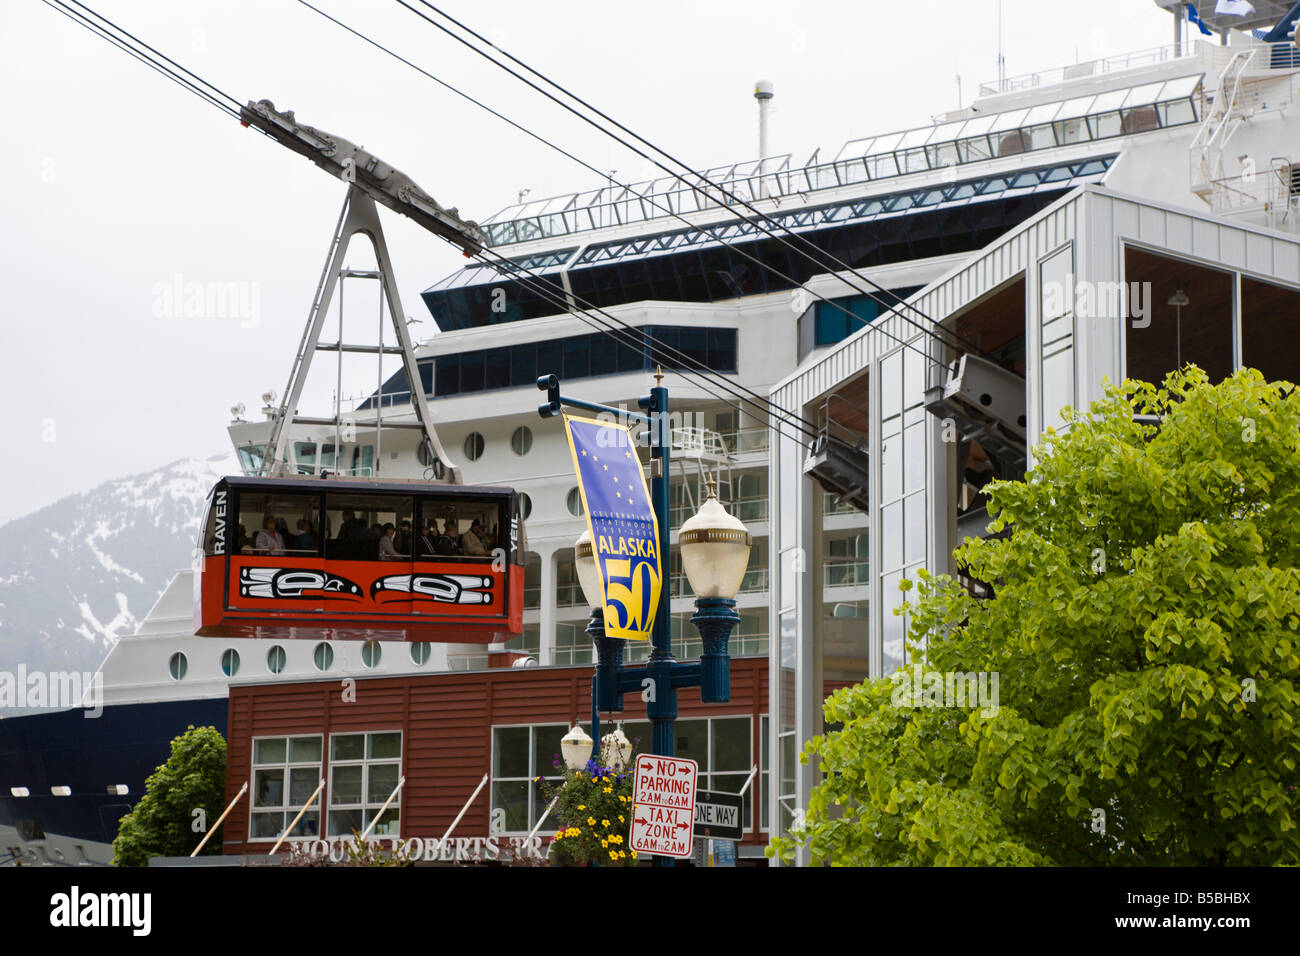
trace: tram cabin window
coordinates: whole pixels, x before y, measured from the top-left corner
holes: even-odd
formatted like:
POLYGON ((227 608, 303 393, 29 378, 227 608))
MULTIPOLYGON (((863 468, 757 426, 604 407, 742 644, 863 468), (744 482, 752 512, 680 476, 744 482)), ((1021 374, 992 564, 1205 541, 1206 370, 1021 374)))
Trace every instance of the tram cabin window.
POLYGON ((439 560, 447 558, 488 559, 498 547, 507 547, 508 525, 503 532, 503 522, 509 521, 499 500, 462 497, 453 498, 421 495, 419 499, 420 511, 420 533, 416 537, 416 558, 439 560))
POLYGON ((326 494, 326 559, 351 560, 410 560, 414 525, 413 498, 408 495, 326 494))
POLYGON ((242 493, 238 499, 238 520, 232 534, 238 539, 232 543, 232 551, 240 554, 300 557, 317 557, 320 552, 320 531, 319 498, 316 494, 307 495, 282 492, 242 493))

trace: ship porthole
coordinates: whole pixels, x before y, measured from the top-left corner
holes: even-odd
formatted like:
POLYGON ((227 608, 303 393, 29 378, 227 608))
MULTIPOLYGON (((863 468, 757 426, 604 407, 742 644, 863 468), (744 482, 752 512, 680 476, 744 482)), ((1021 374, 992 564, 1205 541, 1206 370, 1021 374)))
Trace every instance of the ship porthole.
POLYGON ((364 643, 361 650, 362 661, 365 667, 370 668, 374 668, 378 666, 382 655, 382 648, 378 641, 371 640, 364 643))
POLYGON ((425 642, 415 642, 410 645, 410 655, 413 663, 417 665, 424 665, 429 661, 431 654, 431 646, 430 642, 425 642))
POLYGON ((221 660, 221 668, 223 673, 228 677, 232 677, 238 672, 240 664, 240 658, 237 650, 230 648, 223 652, 221 660))
POLYGON ((284 648, 278 645, 275 645, 269 649, 267 656, 267 665, 270 672, 278 674, 282 672, 286 663, 286 654, 284 648))
POLYGON ((483 455, 485 448, 485 440, 482 434, 477 432, 472 432, 466 438, 463 446, 466 458, 471 461, 476 461, 483 455))
POLYGON ((169 658, 169 672, 172 679, 179 681, 185 677, 188 667, 186 655, 180 652, 176 652, 169 658))
POLYGON ((318 670, 325 671, 331 667, 334 657, 334 653, 331 645, 325 642, 320 642, 316 647, 314 651, 314 662, 318 670))

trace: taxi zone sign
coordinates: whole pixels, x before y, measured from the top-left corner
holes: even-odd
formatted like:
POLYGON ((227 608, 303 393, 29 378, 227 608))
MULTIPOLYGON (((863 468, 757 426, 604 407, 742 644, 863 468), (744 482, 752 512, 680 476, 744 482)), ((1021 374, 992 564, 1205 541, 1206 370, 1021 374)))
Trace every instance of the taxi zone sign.
POLYGON ((635 772, 634 801, 630 847, 639 853, 686 858, 691 856, 698 764, 689 759, 643 754, 638 757, 635 772))

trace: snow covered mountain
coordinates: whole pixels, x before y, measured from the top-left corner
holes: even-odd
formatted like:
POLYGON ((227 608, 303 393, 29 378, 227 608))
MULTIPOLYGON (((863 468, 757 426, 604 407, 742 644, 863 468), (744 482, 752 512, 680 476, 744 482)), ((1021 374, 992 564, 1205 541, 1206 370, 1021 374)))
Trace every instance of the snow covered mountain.
POLYGON ((189 566, 207 493, 221 476, 240 473, 233 452, 206 459, 182 459, 154 471, 104 483, 0 526, 6 547, 0 550, 0 670, 13 671, 22 662, 30 670, 95 671, 118 637, 132 632, 176 571, 189 566))

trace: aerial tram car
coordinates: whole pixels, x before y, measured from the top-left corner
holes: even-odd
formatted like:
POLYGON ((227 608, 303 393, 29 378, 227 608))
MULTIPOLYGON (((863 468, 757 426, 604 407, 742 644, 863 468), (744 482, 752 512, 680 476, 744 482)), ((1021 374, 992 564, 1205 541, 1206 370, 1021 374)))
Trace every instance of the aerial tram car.
POLYGON ((375 203, 382 202, 474 256, 486 242, 478 225, 439 205, 405 175, 349 141, 298 123, 291 111, 279 112, 265 99, 241 110, 242 125, 254 126, 350 185, 285 395, 278 409, 268 409, 269 440, 250 475, 222 478, 211 491, 200 535, 194 618, 196 636, 427 641, 488 644, 521 634, 526 544, 520 494, 508 487, 462 485, 434 430, 423 391, 411 388, 409 417, 391 412, 385 421, 382 394, 363 423, 356 410, 345 421, 337 400, 332 419, 299 416, 298 405, 315 351, 351 352, 402 356, 408 383, 421 381, 375 203), (429 481, 387 481, 376 475, 296 475, 287 455, 294 424, 335 428, 418 429, 429 481), (320 342, 331 298, 340 276, 378 279, 398 344, 344 344, 341 315, 338 343, 320 342), (373 243, 378 270, 361 274, 343 267, 349 240, 360 232, 373 243))

